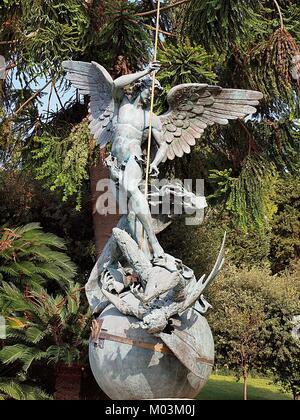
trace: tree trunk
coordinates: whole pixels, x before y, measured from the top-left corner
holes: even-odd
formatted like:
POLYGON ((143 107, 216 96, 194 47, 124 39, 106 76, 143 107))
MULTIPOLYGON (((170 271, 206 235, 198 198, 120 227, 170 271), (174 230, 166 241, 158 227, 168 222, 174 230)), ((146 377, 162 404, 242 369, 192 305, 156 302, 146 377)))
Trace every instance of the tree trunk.
POLYGON ((248 370, 245 366, 243 374, 244 385, 243 390, 244 388, 244 401, 247 401, 248 399, 248 381, 249 373, 248 375, 248 370))
MULTIPOLYGON (((98 164, 90 168, 90 178, 92 198, 94 232, 97 255, 100 256, 108 239, 109 239, 112 233, 112 229, 117 226, 120 218, 119 214, 113 215, 109 214, 105 216, 101 215, 97 212, 96 205, 98 199, 101 194, 102 193, 97 191, 97 185, 100 180, 109 178, 109 174, 107 169, 104 164, 105 155, 106 153, 105 149, 100 150, 100 158, 98 164)), ((116 56, 114 66, 113 64, 112 75, 113 79, 133 72, 128 63, 127 57, 124 57, 121 53, 116 56)), ((121 0, 126 3, 129 0, 121 0)))
POLYGON ((81 399, 81 382, 84 369, 83 366, 75 365, 70 367, 65 365, 57 365, 55 372, 55 387, 54 400, 69 400, 73 401, 81 399))
POLYGON ((96 205, 97 201, 101 194, 101 192, 97 191, 97 185, 100 180, 107 179, 109 178, 109 174, 107 169, 104 164, 105 154, 105 149, 100 152, 100 157, 99 161, 97 165, 90 168, 90 178, 92 198, 92 208, 93 216, 94 232, 96 248, 97 256, 100 256, 103 250, 106 243, 110 237, 112 233, 112 229, 117 226, 120 217, 118 214, 112 215, 111 214, 105 215, 101 215, 97 212, 96 205))
MULTIPOLYGON (((98 213, 96 204, 98 199, 102 193, 97 190, 97 185, 100 180, 108 179, 109 175, 108 171, 104 164, 105 154, 105 149, 100 151, 100 157, 97 165, 90 168, 90 180, 92 199, 92 210, 94 230, 94 234, 97 257, 100 256, 107 242, 112 234, 113 228, 117 226, 120 218, 118 214, 112 214, 102 215, 98 213)), ((83 377, 83 383, 81 399, 86 400, 107 400, 109 399, 100 388, 92 376, 94 375, 88 370, 83 377)))

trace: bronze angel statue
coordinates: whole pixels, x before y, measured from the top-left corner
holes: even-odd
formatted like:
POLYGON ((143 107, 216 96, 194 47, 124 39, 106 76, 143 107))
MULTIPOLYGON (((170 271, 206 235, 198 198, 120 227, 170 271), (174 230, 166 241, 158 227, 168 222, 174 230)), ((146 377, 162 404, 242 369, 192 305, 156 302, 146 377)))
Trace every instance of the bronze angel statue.
MULTIPOLYGON (((157 91, 162 89, 158 80, 154 85, 151 73, 161 70, 159 62, 153 62, 143 71, 113 80, 105 68, 95 62, 89 63, 68 61, 63 64, 67 74, 67 78, 81 94, 90 96, 89 118, 91 131, 101 148, 111 143, 110 155, 105 160, 117 192, 122 192, 128 198, 128 214, 122 217, 95 266, 85 287, 88 300, 95 316, 90 346, 90 361, 93 373, 101 388, 113 399, 155 399, 164 397, 181 398, 194 398, 206 383, 214 363, 214 346, 212 334, 204 315, 210 307, 203 294, 207 288, 220 272, 224 263, 225 237, 213 270, 208 277, 204 276, 197 280, 194 271, 177 258, 164 252, 156 235, 169 224, 173 214, 156 218, 151 214, 150 207, 153 193, 147 195, 143 189, 145 173, 144 143, 150 133, 157 146, 150 168, 150 175, 157 178, 161 162, 188 154, 207 128, 216 124, 226 125, 231 121, 254 114, 262 94, 255 91, 227 89, 200 83, 179 85, 170 90, 167 97, 170 109, 164 114, 151 116, 152 86, 157 91), (154 376, 152 368, 156 368, 162 383, 179 386, 177 391, 170 391, 168 386, 160 388, 149 386, 154 376), (120 371, 127 372, 120 378, 120 371)), ((197 210, 206 208, 205 198, 199 197, 173 181, 159 190, 159 198, 165 192, 174 198, 182 196, 189 209, 197 210)))
MULTIPOLYGON (((114 81, 105 68, 95 62, 89 63, 73 61, 67 61, 62 64, 67 72, 67 78, 81 94, 90 96, 90 103, 89 114, 91 132, 102 149, 111 142, 111 152, 105 163, 109 169, 111 180, 125 192, 130 202, 130 211, 134 213, 146 233, 150 247, 153 252, 153 261, 160 265, 166 256, 158 240, 154 230, 148 201, 140 187, 145 174, 143 147, 146 138, 145 134, 149 128, 150 110, 150 102, 152 91, 152 82, 151 73, 160 71, 160 62, 153 62, 143 71, 123 76, 114 81)), ((191 152, 191 148, 202 135, 207 127, 216 124, 226 125, 231 120, 243 118, 256 112, 256 107, 263 94, 253 91, 228 89, 200 84, 185 84, 174 87, 168 94, 169 111, 161 116, 154 115, 152 125, 152 136, 158 147, 156 155, 150 167, 150 176, 159 176, 159 165, 168 159, 172 160, 191 152)), ((157 80, 154 87, 158 91, 162 89, 160 84, 157 80)))

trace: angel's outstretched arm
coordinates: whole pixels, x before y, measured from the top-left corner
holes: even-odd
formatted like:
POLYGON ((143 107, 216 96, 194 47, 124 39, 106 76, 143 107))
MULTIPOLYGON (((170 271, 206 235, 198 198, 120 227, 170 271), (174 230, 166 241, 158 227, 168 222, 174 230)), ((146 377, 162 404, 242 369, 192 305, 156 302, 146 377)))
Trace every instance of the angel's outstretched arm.
POLYGON ((160 68, 160 66, 158 62, 153 62, 143 71, 138 72, 136 73, 123 76, 120 77, 114 81, 114 88, 115 92, 117 92, 121 90, 127 86, 135 82, 149 74, 154 71, 158 71, 160 68))

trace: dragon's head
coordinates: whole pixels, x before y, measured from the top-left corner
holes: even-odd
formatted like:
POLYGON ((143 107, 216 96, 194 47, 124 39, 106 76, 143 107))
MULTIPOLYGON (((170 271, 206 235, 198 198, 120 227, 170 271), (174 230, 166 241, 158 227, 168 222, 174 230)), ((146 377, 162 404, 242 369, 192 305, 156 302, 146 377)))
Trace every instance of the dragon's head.
POLYGON ((202 223, 204 216, 204 210, 207 206, 207 202, 204 196, 194 194, 191 190, 185 187, 183 183, 175 180, 162 185, 151 184, 148 195, 149 204, 151 205, 151 209, 157 232, 161 231, 170 223, 170 219, 175 219, 183 216, 186 217, 198 216, 199 224, 202 223))

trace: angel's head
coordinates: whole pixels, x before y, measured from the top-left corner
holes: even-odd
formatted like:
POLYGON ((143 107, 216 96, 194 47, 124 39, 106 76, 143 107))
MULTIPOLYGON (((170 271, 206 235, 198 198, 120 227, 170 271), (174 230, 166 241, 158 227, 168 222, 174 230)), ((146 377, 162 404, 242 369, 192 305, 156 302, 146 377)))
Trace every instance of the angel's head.
MULTIPOLYGON (((134 98, 138 98, 136 97, 140 96, 141 104, 144 106, 149 106, 151 100, 152 88, 152 84, 153 82, 151 77, 147 76, 143 78, 142 78, 132 85, 131 90, 131 96, 134 98)), ((163 91, 163 89, 159 81, 155 79, 155 94, 157 95, 163 91)))

